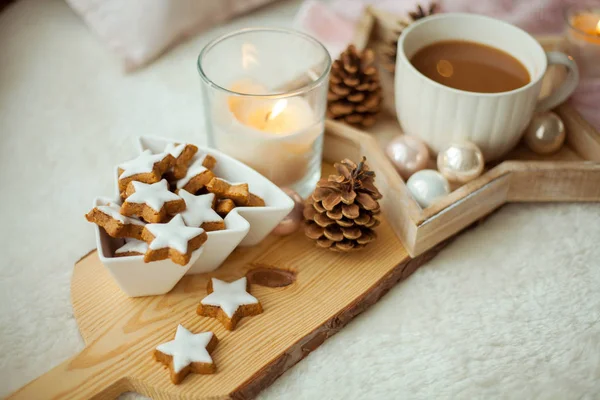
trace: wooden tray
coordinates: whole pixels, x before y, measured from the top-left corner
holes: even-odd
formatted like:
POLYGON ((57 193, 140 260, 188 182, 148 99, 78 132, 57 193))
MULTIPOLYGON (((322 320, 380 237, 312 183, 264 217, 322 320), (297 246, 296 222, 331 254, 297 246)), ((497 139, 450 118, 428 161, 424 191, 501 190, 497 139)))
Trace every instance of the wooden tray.
MULTIPOLYGON (((600 201, 600 134, 568 104, 563 104, 555 110, 564 121, 567 131, 566 145, 557 153, 547 156, 539 156, 521 144, 510 153, 504 162, 488 168, 482 176, 460 187, 453 187, 453 192, 426 209, 422 209, 411 196, 404 182, 386 158, 383 150, 390 139, 403 133, 396 118, 393 103, 393 74, 380 67, 382 85, 384 89, 385 112, 377 123, 365 133, 335 121, 328 121, 328 129, 347 136, 350 141, 360 143, 368 159, 377 165, 381 187, 386 187, 386 192, 382 206, 391 225, 411 256, 418 255, 475 222, 507 202, 567 202, 600 201)), ((365 14, 354 42, 359 49, 368 46, 374 49, 379 59, 393 33, 397 17, 369 7, 365 14)), ((563 71, 553 67, 545 77, 542 94, 549 92, 555 84, 563 78, 563 71)), ((546 49, 554 48, 561 43, 561 37, 537 38, 546 49)), ((432 159, 430 168, 437 169, 432 159)))
MULTIPOLYGON (((237 249, 216 272, 206 275, 186 276, 169 294, 131 299, 122 293, 99 261, 96 251, 89 253, 75 265, 71 287, 71 296, 75 317, 86 345, 82 351, 14 393, 11 397, 22 399, 63 399, 114 398, 125 391, 135 391, 155 399, 210 399, 223 398, 246 399, 251 398, 347 324, 351 319, 374 303, 395 284, 408 276, 440 250, 443 244, 415 259, 410 258, 385 219, 377 230, 379 238, 366 251, 349 254, 334 253, 317 247, 300 232, 287 237, 269 237, 257 247, 237 249), (172 339, 178 323, 195 332, 212 330, 220 340, 213 357, 218 369, 215 375, 190 375, 181 385, 172 385, 167 370, 152 359, 152 351, 159 344, 172 339), (265 312, 259 316, 243 319, 234 332, 227 331, 214 319, 197 316, 195 312, 198 303, 206 294, 207 281, 211 275, 228 281, 247 275, 252 285, 252 293, 262 302, 265 312)), ((356 159, 361 155, 362 146, 354 141, 362 136, 349 137, 344 133, 328 132, 325 137, 325 157, 330 163, 348 157, 356 159)), ((331 164, 325 166, 325 173, 331 173, 331 164)))

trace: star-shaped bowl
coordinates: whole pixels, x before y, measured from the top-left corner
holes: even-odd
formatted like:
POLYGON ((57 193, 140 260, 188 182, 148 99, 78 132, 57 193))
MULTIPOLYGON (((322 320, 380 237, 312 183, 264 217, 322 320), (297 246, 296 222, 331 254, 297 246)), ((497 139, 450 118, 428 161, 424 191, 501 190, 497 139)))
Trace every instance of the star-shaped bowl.
MULTIPOLYGON (((196 274, 209 272, 218 268, 237 246, 253 246, 262 241, 293 208, 294 202, 288 195, 259 173, 237 160, 213 149, 198 146, 198 154, 209 154, 217 160, 217 164, 213 171, 215 175, 232 183, 248 183, 250 191, 264 199, 266 207, 237 207, 225 217, 226 230, 207 232, 208 238, 198 254, 194 253, 189 266, 181 267, 166 259, 157 263, 169 263, 180 269, 187 269, 184 274, 196 274)), ((143 263, 143 257, 112 257, 117 240, 111 238, 101 229, 97 227, 98 248, 100 259, 109 270, 124 292, 131 296, 167 293, 177 282, 170 285, 166 283, 159 288, 148 283, 148 290, 131 290, 127 274, 124 269, 135 270, 131 265, 127 266, 125 260, 129 260, 141 269, 157 262, 143 263)), ((155 137, 143 136, 138 138, 137 145, 140 153, 147 150, 157 153, 163 152, 168 143, 184 143, 184 141, 155 137)), ((115 197, 119 198, 118 177, 118 170, 115 166, 115 197)), ((145 274, 141 274, 136 277, 141 283, 146 281, 145 274)))

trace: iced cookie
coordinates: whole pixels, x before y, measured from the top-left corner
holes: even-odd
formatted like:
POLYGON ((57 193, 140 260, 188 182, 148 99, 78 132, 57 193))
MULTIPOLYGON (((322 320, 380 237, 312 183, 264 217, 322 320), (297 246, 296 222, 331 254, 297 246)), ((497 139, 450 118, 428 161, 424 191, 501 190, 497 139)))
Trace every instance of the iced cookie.
POLYGON ((217 163, 217 160, 212 156, 208 154, 201 154, 203 155, 196 156, 194 160, 193 160, 194 162, 196 158, 202 161, 202 165, 210 170, 214 169, 217 163))
POLYGON ((125 193, 126 199, 121 207, 121 214, 128 216, 139 216, 148 222, 155 223, 167 221, 167 215, 173 215, 186 209, 185 201, 179 196, 169 191, 169 187, 167 181, 163 179, 159 182, 148 184, 136 181, 132 181, 128 185, 125 193))
POLYGON ((209 295, 202 299, 197 309, 198 315, 216 318, 229 330, 234 330, 236 325, 241 318, 260 314, 263 310, 259 301, 249 293, 249 286, 246 276, 230 283, 213 278, 209 282, 207 290, 209 295))
POLYGON ((124 192, 131 181, 138 181, 146 183, 154 183, 160 181, 164 173, 171 168, 174 160, 173 156, 168 153, 151 154, 150 150, 146 150, 136 158, 121 164, 118 167, 119 178, 118 179, 120 192, 124 192))
POLYGON ((211 170, 202 164, 207 157, 202 157, 197 159, 191 164, 184 177, 176 182, 176 186, 177 190, 185 190, 191 193, 195 193, 207 185, 214 176, 211 170))
POLYGON ((181 212, 181 215, 186 225, 192 227, 200 227, 208 232, 225 229, 225 224, 222 218, 213 209, 215 201, 215 195, 211 193, 203 195, 196 196, 183 189, 178 192, 186 205, 185 211, 181 212))
POLYGON ((175 384, 179 384, 189 373, 204 374, 212 374, 216 372, 216 367, 210 354, 216 347, 218 343, 217 337, 211 332, 202 332, 197 334, 193 334, 181 325, 178 325, 174 340, 158 345, 153 353, 154 359, 169 368, 171 381, 175 384))
POLYGON ((225 218, 235 207, 235 203, 230 199, 218 199, 216 203, 215 210, 222 218, 225 218))
POLYGON ((263 199, 249 191, 248 184, 244 183, 238 184, 232 184, 223 179, 214 177, 206 186, 209 192, 216 194, 218 198, 227 198, 232 200, 236 206, 265 206, 265 203, 263 199))
POLYGON ((190 163, 195 154, 197 153, 198 149, 195 145, 184 143, 177 144, 169 143, 165 148, 164 152, 171 154, 174 158, 173 166, 172 171, 172 176, 173 180, 182 179, 186 174, 190 163))
POLYGON ((88 221, 96 224, 103 228, 111 237, 120 238, 127 237, 141 239, 145 223, 137 219, 128 217, 121 214, 119 204, 115 202, 107 202, 106 204, 94 207, 91 211, 86 214, 86 218, 88 221))
POLYGON ((148 249, 148 244, 143 241, 135 239, 127 238, 125 240, 125 244, 116 250, 114 255, 117 257, 140 256, 145 254, 148 249))
POLYGON ((251 192, 246 205, 246 206, 257 207, 264 207, 265 205, 265 201, 260 197, 252 193, 251 192))
POLYGON ((191 255, 194 251, 201 247, 203 243, 207 240, 206 232, 201 228, 186 226, 180 214, 178 214, 166 224, 147 224, 142 233, 142 239, 149 243, 149 247, 144 257, 145 262, 157 261, 169 258, 174 262, 184 266, 190 261, 191 255))

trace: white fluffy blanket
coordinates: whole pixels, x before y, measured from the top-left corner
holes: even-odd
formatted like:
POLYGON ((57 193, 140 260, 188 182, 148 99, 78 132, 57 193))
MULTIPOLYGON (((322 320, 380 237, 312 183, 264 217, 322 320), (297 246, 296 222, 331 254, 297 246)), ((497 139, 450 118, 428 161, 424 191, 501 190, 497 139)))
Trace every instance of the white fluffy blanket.
MULTIPOLYGON (((81 350, 83 345, 71 310, 69 287, 73 263, 94 246, 93 230, 82 218, 94 196, 111 193, 112 165, 132 154, 131 137, 140 134, 167 135, 203 143, 201 94, 195 67, 195 56, 211 36, 236 28, 252 25, 289 25, 299 2, 284 2, 240 19, 182 45, 150 67, 130 76, 123 75, 117 62, 61 0, 21 0, 0 14, 0 182, 2 194, 0 213, 0 397, 7 394, 81 350)), ((335 399, 340 398, 466 398, 599 398, 600 386, 600 205, 534 205, 509 205, 474 230, 469 231, 411 277, 262 393, 261 398, 335 399)))

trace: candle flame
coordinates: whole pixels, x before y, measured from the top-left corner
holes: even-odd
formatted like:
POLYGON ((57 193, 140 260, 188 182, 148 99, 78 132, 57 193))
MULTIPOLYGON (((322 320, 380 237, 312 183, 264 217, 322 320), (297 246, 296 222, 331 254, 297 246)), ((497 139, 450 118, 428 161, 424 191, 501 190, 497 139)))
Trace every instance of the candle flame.
POLYGON ((287 104, 287 100, 286 99, 282 99, 277 101, 273 107, 273 108, 267 115, 267 120, 270 120, 275 118, 286 108, 287 104))
POLYGON ((596 34, 599 35, 600 35, 600 20, 599 20, 596 26, 596 34))

